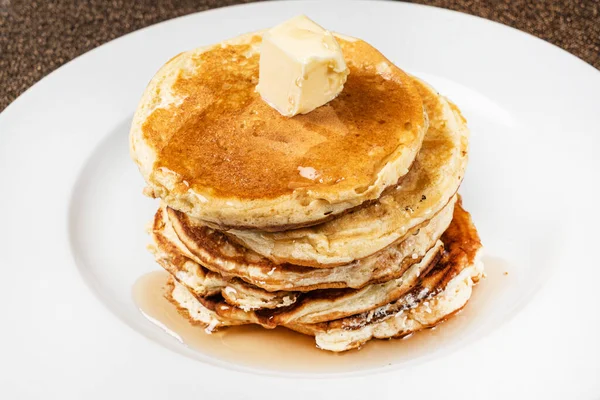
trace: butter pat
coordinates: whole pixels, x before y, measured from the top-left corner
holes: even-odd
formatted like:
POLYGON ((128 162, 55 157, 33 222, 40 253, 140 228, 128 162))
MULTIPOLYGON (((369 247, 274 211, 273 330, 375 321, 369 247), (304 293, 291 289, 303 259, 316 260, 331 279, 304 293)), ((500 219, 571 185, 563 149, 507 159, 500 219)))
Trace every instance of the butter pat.
POLYGON ((271 29, 264 34, 260 51, 259 81, 257 89, 263 100, 282 114, 289 117, 299 114, 306 114, 334 99, 342 90, 349 71, 344 60, 341 48, 332 33, 321 27, 305 16, 301 15, 293 18, 271 29))

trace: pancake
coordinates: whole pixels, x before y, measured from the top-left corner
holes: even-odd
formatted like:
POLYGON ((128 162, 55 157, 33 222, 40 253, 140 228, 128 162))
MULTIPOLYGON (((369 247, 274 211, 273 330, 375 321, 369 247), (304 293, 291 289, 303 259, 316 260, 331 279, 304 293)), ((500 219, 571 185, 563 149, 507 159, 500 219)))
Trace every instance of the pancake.
POLYGON ((483 264, 477 260, 474 264, 468 265, 446 283, 438 282, 436 286, 431 289, 433 294, 416 301, 414 295, 408 295, 400 301, 383 308, 379 308, 368 313, 354 318, 353 321, 357 323, 355 329, 348 329, 340 327, 328 327, 324 324, 308 326, 296 325, 288 327, 303 333, 315 336, 317 347, 326 350, 337 352, 358 348, 371 339, 402 338, 421 330, 434 327, 462 309, 471 297, 473 285, 481 279, 483 272, 483 264), (376 318, 379 314, 383 314, 381 318, 376 318))
MULTIPOLYGON (((248 317, 259 320, 266 326, 280 325, 292 321, 307 323, 314 323, 351 315, 394 300, 398 298, 413 287, 418 281, 419 277, 436 264, 443 249, 442 243, 438 241, 421 259, 404 266, 402 273, 398 278, 381 283, 368 285, 360 289, 330 289, 307 292, 268 292, 239 280, 223 281, 220 290, 211 293, 205 290, 198 290, 204 283, 196 274, 191 282, 188 273, 180 271, 172 276, 195 295, 202 298, 220 295, 224 302, 217 301, 216 311, 219 315, 227 316, 231 313, 238 315, 236 310, 228 306, 234 306, 248 312, 256 310, 256 314, 248 317)), ((172 260, 170 265, 176 265, 172 260)))
POLYGON ((344 288, 348 287, 358 289, 370 284, 382 282, 397 278, 412 264, 419 261, 436 242, 449 225, 452 218, 455 200, 452 199, 449 204, 423 226, 410 232, 406 239, 384 249, 373 255, 357 261, 337 267, 317 269, 289 264, 278 265, 233 241, 223 233, 204 226, 190 225, 188 216, 163 206, 156 213, 151 234, 157 247, 162 248, 164 253, 170 253, 173 259, 183 258, 183 261, 172 262, 166 269, 173 274, 184 274, 183 282, 194 290, 194 279, 206 279, 207 269, 222 276, 239 278, 253 285, 269 291, 309 291, 317 289, 344 288))
POLYGON ((465 212, 459 213, 441 239, 445 247, 445 252, 438 264, 406 295, 399 300, 358 315, 321 324, 288 326, 292 329, 299 330, 316 336, 317 345, 321 348, 333 351, 343 351, 358 347, 372 338, 384 339, 394 337, 403 337, 419 330, 432 327, 458 311, 466 304, 472 294, 472 286, 480 280, 483 275, 483 265, 480 260, 481 252, 481 242, 469 214, 465 212))
POLYGON ((205 328, 206 333, 210 333, 219 328, 247 324, 246 322, 233 320, 220 317, 215 313, 198 301, 186 288, 171 277, 167 284, 167 291, 166 298, 174 304, 182 315, 187 318, 192 325, 199 325, 205 328))
MULTIPOLYGON (((311 291, 308 295, 296 292, 284 291, 269 292, 231 276, 226 277, 206 269, 186 256, 186 249, 180 249, 181 244, 175 236, 171 227, 164 221, 164 207, 157 212, 152 231, 154 243, 152 250, 158 262, 182 284, 197 296, 206 297, 220 294, 227 304, 249 311, 266 308, 271 309, 287 307, 276 315, 262 315, 257 318, 265 318, 265 324, 276 324, 285 321, 295 320, 312 323, 333 318, 330 311, 334 308, 337 318, 358 312, 366 306, 371 307, 391 301, 401 295, 416 283, 418 277, 436 262, 442 247, 441 242, 433 243, 423 256, 408 252, 404 258, 397 257, 403 252, 396 250, 391 258, 388 251, 383 251, 381 255, 373 258, 379 260, 366 265, 380 265, 382 270, 393 271, 393 276, 386 280, 381 279, 382 283, 362 286, 361 290, 321 290, 311 291)), ((364 268, 346 268, 352 273, 362 273, 364 268)), ((449 222, 453 213, 446 211, 444 217, 449 222)), ((441 226, 445 229, 449 223, 444 222, 441 226)), ((416 236, 425 234, 420 231, 416 236)), ((222 312, 228 313, 229 308, 222 312)), ((399 248, 406 247, 400 244, 399 248)), ((430 225, 440 224, 436 222, 430 225)))
POLYGON ((185 259, 175 254, 165 252, 159 247, 154 247, 152 251, 160 264, 179 282, 188 290, 196 296, 203 297, 209 297, 219 295, 229 304, 246 311, 264 309, 273 309, 281 307, 287 307, 295 303, 299 296, 299 292, 269 292, 234 278, 230 280, 225 279, 219 275, 207 270, 190 260, 184 261, 182 265, 178 263, 185 259))
MULTIPOLYGON (((314 324, 308 323, 288 322, 283 325, 298 332, 315 336, 318 346, 324 350, 343 351, 359 347, 370 339, 379 338, 402 337, 416 331, 433 326, 462 308, 471 296, 473 284, 479 280, 482 274, 482 266, 479 260, 481 243, 469 215, 458 204, 453 221, 441 239, 444 244, 444 252, 438 262, 419 281, 412 289, 393 302, 344 318, 314 324)), ((193 315, 200 309, 204 318, 201 322, 213 328, 235 324, 257 323, 267 327, 271 327, 254 313, 249 313, 215 300, 194 297, 183 285, 175 284, 176 291, 171 291, 169 298, 185 312, 192 304, 194 312, 187 315, 193 321, 201 321, 193 315), (231 308, 231 312, 225 315, 219 307, 231 308)))
POLYGON ((130 136, 130 152, 148 185, 146 194, 163 199, 169 206, 215 226, 260 229, 266 231, 277 231, 316 224, 379 197, 386 188, 393 186, 407 173, 421 146, 428 124, 421 99, 412 79, 364 41, 345 37, 338 37, 350 73, 341 94, 335 99, 310 113, 289 118, 281 115, 263 101, 255 90, 258 79, 258 63, 262 32, 243 35, 228 41, 182 53, 163 66, 149 84, 134 116, 130 136))
POLYGON ((457 191, 464 175, 467 162, 468 140, 469 133, 464 120, 457 108, 424 83, 415 79, 415 84, 423 100, 429 119, 429 127, 421 149, 409 172, 397 188, 384 195, 376 202, 317 226, 275 233, 233 229, 226 231, 246 247, 277 263, 288 263, 316 267, 339 265, 369 256, 392 244, 405 238, 411 230, 427 221, 447 204, 457 191))
POLYGON ((221 275, 206 269, 186 256, 186 251, 179 248, 176 243, 179 243, 170 225, 166 224, 163 216, 164 206, 156 214, 151 231, 153 243, 149 248, 158 263, 196 296, 208 297, 220 294, 226 301, 245 310, 285 307, 291 305, 296 301, 298 293, 285 291, 269 292, 256 286, 250 285, 239 279, 221 275))
MULTIPOLYGON (((443 242, 438 242, 419 262, 414 264, 400 277, 386 282, 366 286, 361 289, 339 289, 319 290, 302 293, 294 303, 288 307, 270 310, 268 309, 252 311, 244 310, 244 319, 249 319, 255 321, 266 327, 274 327, 278 325, 301 324, 312 324, 346 317, 378 307, 398 299, 418 284, 420 277, 436 265, 443 251, 443 242)), ((240 318, 241 312, 237 309, 226 304, 217 302, 214 309, 218 315, 228 318, 236 319, 240 318)), ((199 300, 203 302, 204 298, 200 296, 199 300)))

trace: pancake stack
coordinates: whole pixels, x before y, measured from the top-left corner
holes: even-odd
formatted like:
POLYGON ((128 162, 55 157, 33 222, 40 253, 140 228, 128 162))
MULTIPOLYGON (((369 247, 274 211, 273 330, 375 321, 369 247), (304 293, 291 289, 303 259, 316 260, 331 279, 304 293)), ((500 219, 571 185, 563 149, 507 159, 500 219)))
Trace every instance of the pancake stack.
POLYGON ((318 348, 337 352, 357 348, 373 338, 401 337, 434 326, 462 308, 470 298, 473 286, 483 274, 479 256, 481 244, 470 217, 462 207, 458 191, 467 164, 469 131, 458 108, 422 81, 401 71, 368 43, 344 36, 337 36, 350 72, 343 91, 336 99, 307 114, 286 118, 266 104, 257 93, 261 31, 181 54, 169 61, 151 81, 135 114, 130 137, 131 153, 148 185, 144 193, 161 200, 150 230, 153 253, 158 263, 171 274, 166 295, 192 324, 203 325, 207 333, 226 327, 256 323, 268 329, 281 326, 315 337, 318 348))

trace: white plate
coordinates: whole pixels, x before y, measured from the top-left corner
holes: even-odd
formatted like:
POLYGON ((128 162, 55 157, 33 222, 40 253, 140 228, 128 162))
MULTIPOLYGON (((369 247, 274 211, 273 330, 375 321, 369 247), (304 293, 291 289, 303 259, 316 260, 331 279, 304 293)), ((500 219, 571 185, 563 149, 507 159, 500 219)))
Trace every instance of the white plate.
POLYGON ((222 398, 392 398, 421 396, 444 398, 597 398, 600 394, 600 299, 597 286, 600 281, 597 241, 600 152, 600 73, 571 55, 524 33, 478 18, 434 8, 389 2, 289 2, 246 5, 196 14, 155 25, 101 46, 47 76, 0 114, 0 207, 3 212, 0 259, 4 282, 0 295, 0 398, 136 398, 155 399, 207 397, 209 392, 222 398), (141 196, 142 179, 128 156, 128 126, 145 85, 162 63, 181 51, 272 25, 303 12, 330 29, 366 39, 404 69, 428 80, 461 107, 473 131, 470 165, 462 192, 490 255, 507 261, 510 273, 495 296, 480 296, 480 305, 463 334, 421 356, 347 374, 273 372, 224 362, 187 349, 142 317, 131 300, 131 287, 139 276, 158 267, 144 248, 148 241, 143 229, 157 205, 141 196))

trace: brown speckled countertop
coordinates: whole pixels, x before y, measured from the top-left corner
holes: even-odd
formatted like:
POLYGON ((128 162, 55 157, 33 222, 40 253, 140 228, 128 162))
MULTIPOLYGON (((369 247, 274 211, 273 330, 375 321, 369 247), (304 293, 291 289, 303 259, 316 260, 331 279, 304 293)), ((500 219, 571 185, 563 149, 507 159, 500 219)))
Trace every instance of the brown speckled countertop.
MULTIPOLYGON (((234 4, 251 2, 251 0, 82 0, 0 0, 0 110, 2 110, 20 94, 50 72, 75 57, 101 44, 127 33, 158 22, 198 11, 234 4)), ((506 24, 537 36, 561 47, 600 69, 600 0, 417 0, 413 2, 438 6, 476 15, 506 24)))

